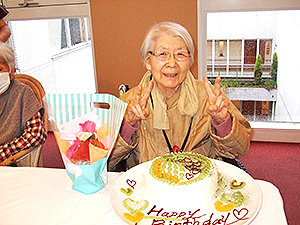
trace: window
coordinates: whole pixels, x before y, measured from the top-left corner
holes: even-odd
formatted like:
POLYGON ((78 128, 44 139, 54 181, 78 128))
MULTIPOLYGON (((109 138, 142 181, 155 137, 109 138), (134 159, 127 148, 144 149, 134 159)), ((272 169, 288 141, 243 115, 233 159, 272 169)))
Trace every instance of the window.
POLYGON ((249 89, 243 94, 240 92, 234 91, 237 96, 229 90, 226 94, 233 100, 237 101, 236 104, 242 113, 251 121, 300 122, 300 115, 299 117, 300 106, 294 104, 297 98, 300 94, 295 85, 295 81, 299 81, 299 75, 300 70, 298 65, 295 61, 299 47, 293 40, 298 40, 300 37, 299 29, 295 28, 299 25, 300 11, 295 10, 293 11, 279 11, 245 12, 207 13, 207 73, 213 82, 215 76, 220 75, 223 81, 227 81, 227 87, 243 86, 249 89), (271 69, 274 53, 278 55, 278 66, 276 82, 273 86, 268 85, 272 82, 271 69), (261 65, 262 77, 260 83, 256 83, 255 72, 255 63, 259 56, 261 57, 261 65), (259 91, 257 87, 263 87, 263 92, 254 93, 249 91, 253 85, 256 87, 255 91, 259 91))
POLYGON ((47 93, 95 93, 95 85, 94 68, 89 19, 89 10, 87 0, 38 0, 34 1, 6 0, 2 3, 8 8, 10 14, 7 19, 12 32, 9 42, 15 51, 17 72, 31 75, 40 81, 44 87, 47 93), (30 2, 26 7, 21 3, 30 2))
POLYGON ((10 43, 15 50, 17 73, 29 74, 38 79, 44 87, 47 93, 66 93, 70 92, 74 93, 91 92, 95 92, 95 87, 93 63, 92 51, 87 18, 66 18, 62 19, 42 20, 10 21, 9 23, 12 33, 10 39, 10 43))

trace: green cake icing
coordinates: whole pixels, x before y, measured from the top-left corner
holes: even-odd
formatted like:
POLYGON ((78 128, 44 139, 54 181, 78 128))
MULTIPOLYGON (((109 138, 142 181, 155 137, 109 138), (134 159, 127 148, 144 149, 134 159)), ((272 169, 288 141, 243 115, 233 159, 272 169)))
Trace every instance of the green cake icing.
POLYGON ((211 162, 208 158, 204 156, 199 154, 187 153, 175 153, 167 155, 158 158, 153 161, 150 167, 149 172, 152 176, 154 178, 159 181, 173 185, 187 185, 199 181, 203 179, 210 174, 211 170, 211 162))

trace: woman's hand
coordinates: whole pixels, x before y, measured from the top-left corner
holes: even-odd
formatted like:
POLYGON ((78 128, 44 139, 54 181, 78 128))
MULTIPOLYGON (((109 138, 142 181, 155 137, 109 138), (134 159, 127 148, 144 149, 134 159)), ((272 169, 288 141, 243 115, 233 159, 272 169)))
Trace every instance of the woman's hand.
POLYGON ((142 86, 140 85, 139 84, 138 89, 135 101, 130 102, 127 107, 126 113, 125 114, 125 118, 128 123, 132 126, 136 124, 136 122, 142 119, 144 120, 145 119, 149 116, 149 110, 146 108, 149 97, 154 85, 153 81, 150 81, 145 93, 144 94, 142 97, 142 86))
POLYGON ((229 105, 230 104, 228 100, 221 94, 220 80, 221 80, 220 76, 216 77, 214 88, 212 89, 208 81, 208 79, 206 75, 204 75, 203 80, 204 84, 206 88, 206 92, 209 98, 209 102, 210 104, 208 108, 207 109, 207 113, 220 124, 224 122, 230 115, 228 111, 229 105))

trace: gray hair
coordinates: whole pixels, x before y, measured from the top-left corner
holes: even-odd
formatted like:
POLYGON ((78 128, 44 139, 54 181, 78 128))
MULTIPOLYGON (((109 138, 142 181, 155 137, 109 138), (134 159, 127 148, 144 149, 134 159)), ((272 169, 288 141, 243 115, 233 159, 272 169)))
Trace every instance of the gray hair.
POLYGON ((155 24, 148 32, 141 47, 140 51, 140 55, 143 63, 145 64, 145 63, 149 56, 149 51, 153 51, 153 49, 155 45, 158 38, 166 34, 171 35, 175 37, 181 37, 184 42, 190 54, 190 66, 193 64, 194 60, 194 46, 192 38, 186 28, 179 24, 171 22, 160 22, 162 23, 155 24))
POLYGON ((15 66, 15 57, 13 49, 6 43, 0 42, 0 58, 3 59, 4 62, 8 64, 9 68, 9 73, 14 72, 15 66))

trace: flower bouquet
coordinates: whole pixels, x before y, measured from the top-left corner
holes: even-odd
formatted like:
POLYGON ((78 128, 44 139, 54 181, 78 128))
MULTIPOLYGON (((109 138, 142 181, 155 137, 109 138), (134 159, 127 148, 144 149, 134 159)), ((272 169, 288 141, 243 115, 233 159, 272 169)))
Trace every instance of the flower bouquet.
POLYGON ((72 189, 87 194, 92 194, 104 188, 107 182, 107 168, 106 166, 108 158, 116 140, 125 111, 127 104, 112 95, 104 94, 95 94, 89 95, 89 99, 85 101, 87 103, 83 105, 79 95, 77 100, 70 94, 56 94, 47 97, 47 105, 51 110, 51 114, 49 113, 49 117, 66 169, 67 173, 74 183, 72 189), (86 113, 78 117, 78 112, 74 115, 75 109, 85 110, 86 113), (63 123, 60 118, 75 118, 63 123), (91 107, 91 103, 95 105, 95 100, 100 108, 91 107), (105 104, 106 108, 101 108, 101 104, 105 104), (64 99, 64 101, 59 101, 59 99, 64 99), (72 99, 69 102, 68 98, 72 99))

